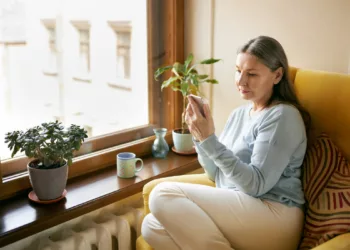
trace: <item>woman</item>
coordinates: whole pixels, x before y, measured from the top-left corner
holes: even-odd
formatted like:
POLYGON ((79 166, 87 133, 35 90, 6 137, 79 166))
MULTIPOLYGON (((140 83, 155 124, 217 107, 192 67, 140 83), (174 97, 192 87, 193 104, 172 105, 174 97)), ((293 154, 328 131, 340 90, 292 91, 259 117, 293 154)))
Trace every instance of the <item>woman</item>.
POLYGON ((226 249, 261 250, 296 250, 301 236, 304 216, 303 211, 304 197, 300 177, 307 142, 305 125, 309 122, 309 115, 300 105, 289 79, 287 58, 281 45, 273 38, 261 36, 249 41, 239 50, 236 63, 236 86, 242 98, 252 102, 233 111, 220 137, 216 138, 213 120, 208 105, 204 105, 205 116, 202 116, 196 103, 190 98, 186 113, 186 122, 194 138, 199 161, 211 180, 215 181, 216 188, 194 184, 167 182, 157 185, 150 195, 150 214, 146 216, 142 226, 142 233, 146 241, 156 249, 199 249, 222 250, 226 249))

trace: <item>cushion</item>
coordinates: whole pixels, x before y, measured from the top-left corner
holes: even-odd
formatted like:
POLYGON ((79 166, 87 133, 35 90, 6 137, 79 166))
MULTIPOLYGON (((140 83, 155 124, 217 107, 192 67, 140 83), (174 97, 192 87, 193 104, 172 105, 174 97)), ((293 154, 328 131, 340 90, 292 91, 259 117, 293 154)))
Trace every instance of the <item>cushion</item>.
POLYGON ((350 166, 348 162, 344 157, 337 147, 326 134, 321 134, 307 150, 303 165, 303 184, 306 201, 305 222, 303 237, 300 246, 300 250, 310 249, 319 245, 327 241, 336 236, 350 231, 350 166))

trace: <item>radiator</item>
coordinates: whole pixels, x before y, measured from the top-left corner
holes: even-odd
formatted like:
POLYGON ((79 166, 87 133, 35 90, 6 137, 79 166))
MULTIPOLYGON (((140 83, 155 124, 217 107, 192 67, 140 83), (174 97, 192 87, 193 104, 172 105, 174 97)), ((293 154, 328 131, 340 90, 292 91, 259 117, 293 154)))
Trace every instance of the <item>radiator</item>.
POLYGON ((129 250, 134 249, 135 243, 137 238, 140 234, 143 215, 143 208, 138 208, 128 207, 127 211, 123 214, 116 214, 102 211, 96 218, 83 218, 79 224, 72 228, 63 229, 58 235, 60 235, 54 240, 51 236, 40 238, 38 250, 96 250, 112 250, 116 249, 121 250, 129 250))
POLYGON ((112 204, 76 218, 72 220, 56 226, 2 248, 0 250, 112 250, 116 249, 121 250, 128 250, 135 249, 137 237, 141 234, 141 225, 143 218, 143 201, 141 193, 139 193, 112 204))

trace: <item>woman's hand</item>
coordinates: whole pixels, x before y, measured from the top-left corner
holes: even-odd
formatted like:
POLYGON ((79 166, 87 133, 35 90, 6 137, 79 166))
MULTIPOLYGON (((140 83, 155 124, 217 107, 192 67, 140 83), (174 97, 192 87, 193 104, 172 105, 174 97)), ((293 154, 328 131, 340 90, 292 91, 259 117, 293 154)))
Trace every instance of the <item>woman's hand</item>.
POLYGON ((191 133, 194 138, 200 141, 203 141, 211 135, 215 133, 215 130, 214 123, 210 110, 209 105, 205 103, 203 106, 205 117, 202 115, 196 102, 190 97, 188 97, 189 103, 186 109, 185 121, 191 133))

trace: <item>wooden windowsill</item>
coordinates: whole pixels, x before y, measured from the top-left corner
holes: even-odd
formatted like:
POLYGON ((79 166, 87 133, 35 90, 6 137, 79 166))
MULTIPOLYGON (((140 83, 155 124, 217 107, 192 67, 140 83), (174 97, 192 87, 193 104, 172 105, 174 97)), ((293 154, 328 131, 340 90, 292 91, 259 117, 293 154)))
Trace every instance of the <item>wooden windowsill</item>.
POLYGON ((142 191, 143 186, 148 182, 154 179, 164 177, 184 174, 199 168, 199 164, 196 156, 179 156, 170 151, 166 159, 157 159, 150 156, 143 158, 144 162, 144 166, 143 170, 137 173, 137 177, 130 179, 121 179, 116 176, 116 167, 112 166, 92 173, 69 180, 66 188, 68 192, 66 198, 55 204, 45 205, 32 203, 27 197, 28 191, 15 197, 0 202, 0 247, 2 247, 49 228, 110 204, 127 197, 142 191))

